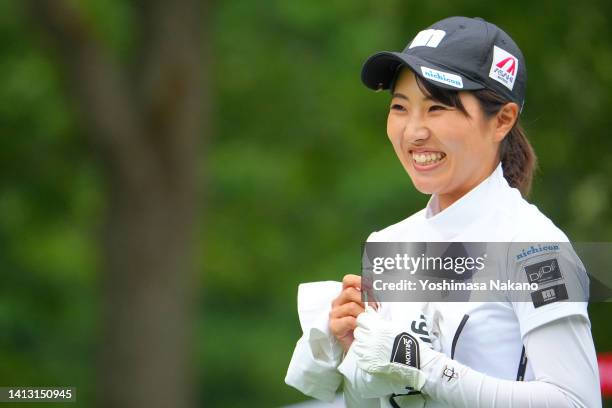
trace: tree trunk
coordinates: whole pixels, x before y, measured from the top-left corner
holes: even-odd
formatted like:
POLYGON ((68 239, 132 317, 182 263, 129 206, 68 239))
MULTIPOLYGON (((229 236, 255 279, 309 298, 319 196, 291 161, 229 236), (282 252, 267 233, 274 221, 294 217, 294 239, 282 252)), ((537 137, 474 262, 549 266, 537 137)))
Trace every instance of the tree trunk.
POLYGON ((205 101, 206 56, 202 41, 206 14, 201 1, 187 0, 133 2, 143 38, 136 53, 138 58, 133 67, 122 66, 96 39, 82 15, 65 0, 30 0, 30 10, 54 41, 66 71, 67 83, 84 114, 85 126, 100 154, 108 187, 108 211, 103 243, 102 304, 99 405, 103 407, 149 408, 160 407, 186 408, 193 405, 192 371, 190 362, 193 289, 194 231, 197 207, 196 167, 207 111, 205 101))

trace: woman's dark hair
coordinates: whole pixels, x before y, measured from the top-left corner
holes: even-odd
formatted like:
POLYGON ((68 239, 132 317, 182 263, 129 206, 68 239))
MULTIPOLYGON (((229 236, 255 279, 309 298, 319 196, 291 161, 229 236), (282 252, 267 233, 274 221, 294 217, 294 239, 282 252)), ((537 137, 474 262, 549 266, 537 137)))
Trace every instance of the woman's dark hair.
MULTIPOLYGON (((519 118, 501 143, 500 150, 500 155, 504 176, 510 186, 518 189, 524 198, 529 195, 537 163, 536 155, 520 123, 519 118)), ((445 105, 455 107, 469 117, 469 115, 462 103, 458 91, 441 88, 415 75, 419 87, 424 94, 445 105)), ((504 105, 510 101, 506 100, 493 91, 486 89, 470 91, 477 99, 486 117, 490 118, 497 114, 504 105)), ((394 89, 396 79, 400 70, 399 69, 391 85, 391 90, 394 89)))

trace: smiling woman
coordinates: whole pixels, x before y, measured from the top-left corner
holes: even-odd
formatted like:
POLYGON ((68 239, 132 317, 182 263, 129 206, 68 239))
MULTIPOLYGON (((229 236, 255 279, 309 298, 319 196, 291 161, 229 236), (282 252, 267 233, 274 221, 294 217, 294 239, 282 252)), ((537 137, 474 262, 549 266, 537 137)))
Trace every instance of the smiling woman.
POLYGON ((498 114, 490 118, 485 115, 477 98, 470 93, 464 92, 459 95, 457 106, 442 104, 428 93, 423 85, 419 86, 415 74, 409 69, 403 68, 396 83, 387 123, 387 131, 396 153, 416 188, 421 192, 427 194, 438 194, 439 210, 445 209, 491 174, 499 162, 500 144, 514 124, 518 115, 518 106, 514 103, 506 104, 498 114))
POLYGON ((473 188, 492 173, 498 163, 502 162, 505 176, 510 186, 519 189, 524 196, 528 196, 536 161, 536 157, 519 123, 519 109, 517 103, 506 102, 495 93, 487 89, 470 92, 461 92, 439 88, 418 76, 410 69, 400 65, 391 85, 392 97, 387 124, 387 133, 398 157, 417 189, 424 194, 437 194, 440 209, 444 209, 473 188))
MULTIPOLYGON (((418 33, 402 52, 380 52, 367 59, 362 71, 362 82, 371 89, 389 89, 392 93, 386 131, 397 156, 418 192, 432 195, 425 209, 370 235, 367 242, 389 243, 385 248, 395 248, 396 243, 477 242, 488 248, 488 242, 511 243, 496 266, 509 281, 501 300, 487 302, 467 301, 447 301, 413 302, 408 294, 403 302, 380 302, 368 307, 366 295, 371 284, 354 275, 345 275, 342 284, 330 285, 324 297, 322 288, 303 287, 297 301, 304 334, 294 353, 285 382, 319 399, 332 394, 343 380, 346 406, 371 407, 517 407, 601 407, 597 365, 586 301, 561 302, 568 299, 568 291, 581 292, 580 300, 588 299, 588 279, 584 268, 572 249, 527 253, 519 248, 549 247, 545 242, 568 242, 568 237, 534 206, 526 201, 537 159, 518 122, 525 98, 526 72, 524 57, 515 42, 501 28, 478 18, 450 17, 418 33), (553 281, 526 272, 545 264, 555 273, 553 281), (526 298, 517 298, 511 289, 520 284, 531 290, 526 298), (329 307, 316 309, 315 298, 329 307)), ((475 282, 479 271, 472 271, 475 282)))

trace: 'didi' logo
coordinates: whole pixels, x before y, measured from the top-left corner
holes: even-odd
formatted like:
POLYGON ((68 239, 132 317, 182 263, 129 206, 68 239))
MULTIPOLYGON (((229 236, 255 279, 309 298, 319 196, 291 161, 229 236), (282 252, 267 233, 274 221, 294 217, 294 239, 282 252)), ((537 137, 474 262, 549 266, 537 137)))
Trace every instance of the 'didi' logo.
POLYGON ((496 46, 494 46, 493 60, 491 66, 489 77, 501 83, 509 89, 512 90, 514 85, 515 79, 519 68, 518 63, 518 59, 514 56, 506 51, 496 46))

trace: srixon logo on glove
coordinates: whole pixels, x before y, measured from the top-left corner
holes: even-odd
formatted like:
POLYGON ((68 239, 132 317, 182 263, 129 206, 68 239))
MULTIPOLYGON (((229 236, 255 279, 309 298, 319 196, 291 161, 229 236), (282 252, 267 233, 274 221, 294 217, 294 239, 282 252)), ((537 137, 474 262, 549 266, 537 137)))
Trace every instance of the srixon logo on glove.
MULTIPOLYGON (((391 355, 391 362, 399 363, 420 369, 420 364, 419 347, 417 339, 410 334, 403 332, 395 337, 391 355)), ((419 337, 420 340, 431 344, 424 315, 421 315, 418 321, 413 321, 411 325, 412 332, 419 337)))

